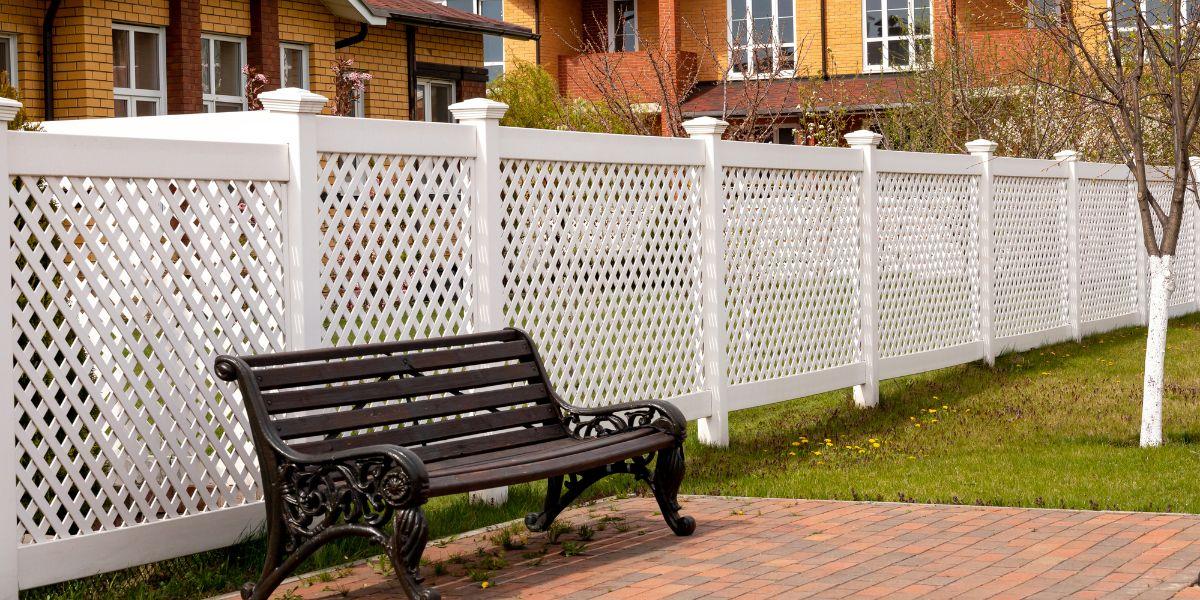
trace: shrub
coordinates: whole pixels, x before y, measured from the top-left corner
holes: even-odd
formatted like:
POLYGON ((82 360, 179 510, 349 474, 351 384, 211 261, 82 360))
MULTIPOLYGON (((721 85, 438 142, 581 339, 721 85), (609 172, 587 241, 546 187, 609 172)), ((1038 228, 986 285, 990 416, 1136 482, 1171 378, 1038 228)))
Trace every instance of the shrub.
POLYGON ((509 105, 509 110, 501 121, 502 125, 514 127, 612 133, 631 133, 620 118, 606 105, 579 99, 567 99, 559 93, 557 84, 551 75, 538 65, 527 63, 519 63, 488 86, 488 96, 492 99, 509 105))
MULTIPOLYGON (((8 123, 8 129, 16 131, 40 131, 42 128, 40 124, 29 120, 26 111, 22 108, 17 114, 14 120, 8 123)), ((16 100, 20 101, 20 93, 9 81, 8 73, 4 71, 0 71, 0 97, 16 100)))

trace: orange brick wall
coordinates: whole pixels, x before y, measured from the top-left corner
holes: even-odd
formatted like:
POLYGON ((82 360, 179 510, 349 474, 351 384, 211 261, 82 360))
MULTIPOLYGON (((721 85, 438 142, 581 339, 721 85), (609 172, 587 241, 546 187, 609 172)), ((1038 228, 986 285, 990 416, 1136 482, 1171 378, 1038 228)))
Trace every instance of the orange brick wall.
POLYGON ((248 0, 201 0, 201 27, 203 32, 241 37, 246 37, 250 35, 251 29, 248 0))

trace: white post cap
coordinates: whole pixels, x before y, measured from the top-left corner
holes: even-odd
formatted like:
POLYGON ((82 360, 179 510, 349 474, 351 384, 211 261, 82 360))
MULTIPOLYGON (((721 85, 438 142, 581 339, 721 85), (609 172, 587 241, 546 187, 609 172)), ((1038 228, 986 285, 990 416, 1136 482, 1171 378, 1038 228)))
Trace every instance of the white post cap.
POLYGON ((328 103, 328 98, 300 88, 283 88, 263 93, 258 97, 265 110, 272 112, 285 113, 314 114, 320 113, 328 103))
POLYGON ((966 143, 965 146, 969 153, 975 155, 985 154, 989 155, 994 153, 999 145, 995 142, 980 138, 966 143))
POLYGON ((686 121, 681 125, 689 135, 693 137, 704 135, 709 135, 722 136, 729 126, 729 123, 720 119, 704 116, 686 121))
POLYGON ((5 98, 0 98, 0 122, 7 123, 15 119, 16 115, 23 107, 22 103, 16 100, 5 98))
POLYGON ((457 121, 480 120, 500 120, 505 115, 509 108, 507 104, 481 97, 477 97, 453 104, 448 107, 457 121))
POLYGON ((1079 160, 1080 156, 1080 152, 1073 150, 1064 150, 1054 154, 1055 159, 1061 162, 1071 162, 1079 160))
POLYGON ((877 148, 884 138, 881 134, 868 130, 862 129, 844 135, 845 139, 852 148, 877 148))

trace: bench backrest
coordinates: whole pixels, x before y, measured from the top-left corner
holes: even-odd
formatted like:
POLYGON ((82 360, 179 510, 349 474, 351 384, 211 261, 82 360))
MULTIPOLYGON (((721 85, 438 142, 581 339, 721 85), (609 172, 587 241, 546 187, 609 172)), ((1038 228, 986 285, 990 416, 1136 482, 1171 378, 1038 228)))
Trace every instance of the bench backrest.
MULTIPOLYGON (((509 329, 494 332, 430 339, 240 357, 243 393, 254 426, 270 429, 270 438, 300 452, 321 454, 378 444, 406 446, 428 463, 568 437, 532 341, 521 330, 509 329)), ((221 378, 234 379, 219 368, 221 378)))

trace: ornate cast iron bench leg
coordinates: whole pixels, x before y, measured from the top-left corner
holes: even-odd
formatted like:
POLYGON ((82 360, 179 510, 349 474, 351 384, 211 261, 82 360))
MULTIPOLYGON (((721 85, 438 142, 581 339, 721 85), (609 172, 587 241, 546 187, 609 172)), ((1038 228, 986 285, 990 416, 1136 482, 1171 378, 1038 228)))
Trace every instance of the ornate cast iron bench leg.
POLYGON ((427 543, 429 534, 428 523, 425 515, 420 505, 396 511, 394 522, 394 531, 388 547, 388 553, 399 582, 409 598, 424 600, 440 600, 440 593, 422 585, 423 579, 419 573, 421 557, 427 543))
POLYGON ((658 504, 665 521, 677 536, 689 536, 694 532, 696 524, 692 516, 681 516, 679 512, 681 508, 677 501, 677 495, 685 473, 684 455, 682 446, 659 450, 651 484, 658 504))

